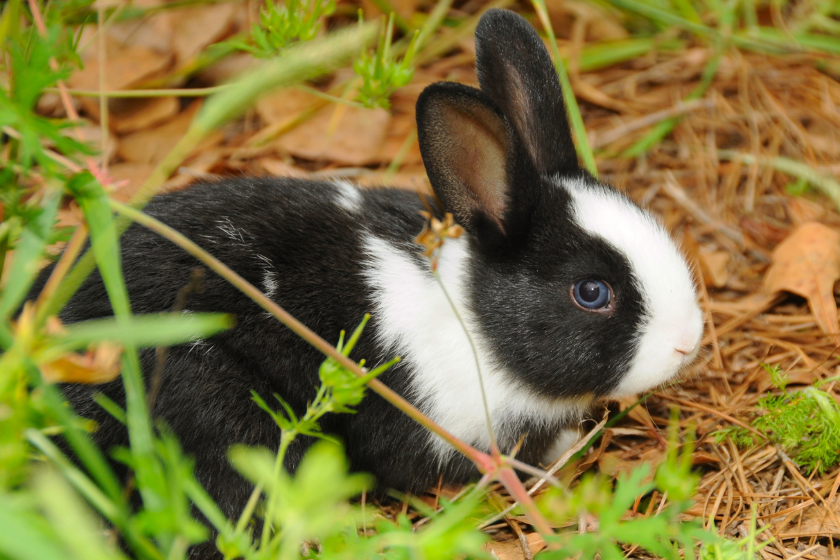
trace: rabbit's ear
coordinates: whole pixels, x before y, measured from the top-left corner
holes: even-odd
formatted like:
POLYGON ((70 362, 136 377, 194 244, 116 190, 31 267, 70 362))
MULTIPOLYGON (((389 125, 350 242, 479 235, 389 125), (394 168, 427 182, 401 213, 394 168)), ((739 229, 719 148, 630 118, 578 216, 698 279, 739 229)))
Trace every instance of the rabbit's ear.
POLYGON ((477 69, 481 90, 498 105, 515 130, 519 139, 537 171, 542 175, 551 175, 578 169, 579 165, 569 126, 558 75, 542 41, 529 23, 520 16, 510 11, 494 9, 488 11, 481 19, 476 30, 477 69))
POLYGON ((513 156, 513 133, 497 107, 478 90, 459 84, 442 82, 427 87, 418 99, 417 108, 418 138, 424 162, 431 184, 447 211, 452 212, 456 219, 469 230, 484 229, 487 225, 504 235, 509 234, 510 208, 513 196, 510 175, 518 166, 508 164, 513 156))

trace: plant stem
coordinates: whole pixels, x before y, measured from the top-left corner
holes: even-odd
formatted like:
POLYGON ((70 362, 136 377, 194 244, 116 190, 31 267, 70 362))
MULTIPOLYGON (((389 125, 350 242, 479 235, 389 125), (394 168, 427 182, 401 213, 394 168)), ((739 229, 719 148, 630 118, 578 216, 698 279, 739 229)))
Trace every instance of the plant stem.
POLYGON ((481 395, 486 425, 490 441, 490 448, 493 455, 498 454, 499 450, 495 436, 483 377, 477 348, 469 329, 455 303, 450 296, 437 270, 433 269, 431 272, 441 289, 448 303, 460 325, 469 342, 473 356, 481 395))
POLYGON ((764 167, 768 167, 804 180, 815 187, 831 200, 839 210, 840 208, 840 183, 828 175, 819 172, 807 164, 783 157, 765 158, 729 150, 718 150, 717 154, 719 158, 727 160, 736 160, 748 164, 756 164, 764 167))

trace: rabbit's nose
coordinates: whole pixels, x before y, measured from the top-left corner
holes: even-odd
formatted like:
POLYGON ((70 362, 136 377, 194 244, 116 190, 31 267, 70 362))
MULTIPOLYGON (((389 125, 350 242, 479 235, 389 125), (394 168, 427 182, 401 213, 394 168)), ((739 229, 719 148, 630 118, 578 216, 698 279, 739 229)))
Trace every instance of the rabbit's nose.
POLYGON ((683 355, 688 356, 692 355, 697 352, 699 345, 699 337, 695 340, 690 340, 686 339, 679 342, 675 347, 675 351, 683 355))

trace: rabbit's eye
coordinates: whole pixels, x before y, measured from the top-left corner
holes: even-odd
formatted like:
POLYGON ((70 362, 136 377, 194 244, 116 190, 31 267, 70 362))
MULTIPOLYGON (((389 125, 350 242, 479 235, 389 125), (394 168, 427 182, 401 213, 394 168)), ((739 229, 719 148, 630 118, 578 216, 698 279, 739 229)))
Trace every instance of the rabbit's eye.
POLYGON ((592 279, 583 279, 574 284, 572 291, 572 295, 574 302, 584 309, 596 311, 606 309, 610 304, 612 299, 610 287, 603 281, 592 279))

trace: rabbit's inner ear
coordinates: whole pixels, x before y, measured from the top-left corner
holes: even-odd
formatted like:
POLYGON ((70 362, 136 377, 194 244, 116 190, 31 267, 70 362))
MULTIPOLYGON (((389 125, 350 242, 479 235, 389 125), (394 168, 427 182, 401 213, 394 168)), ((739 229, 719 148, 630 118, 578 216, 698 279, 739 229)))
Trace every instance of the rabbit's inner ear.
POLYGON ((506 161, 508 148, 504 126, 495 114, 489 109, 478 107, 472 107, 467 111, 454 107, 446 107, 443 112, 451 130, 451 145, 448 164, 455 181, 463 186, 462 196, 470 198, 475 210, 483 211, 500 226, 507 203, 507 180, 506 161))
POLYGON ((418 104, 418 131, 421 150, 431 184, 444 206, 467 229, 478 227, 481 222, 493 224, 500 232, 505 233, 504 217, 509 201, 509 185, 507 165, 510 148, 510 134, 508 126, 494 107, 476 90, 455 84, 438 84, 428 87, 418 104))

